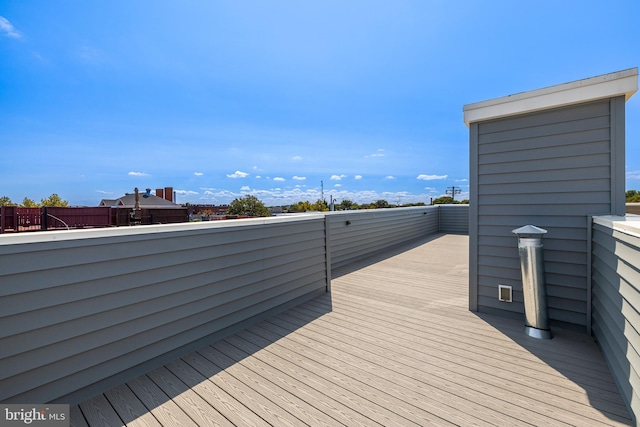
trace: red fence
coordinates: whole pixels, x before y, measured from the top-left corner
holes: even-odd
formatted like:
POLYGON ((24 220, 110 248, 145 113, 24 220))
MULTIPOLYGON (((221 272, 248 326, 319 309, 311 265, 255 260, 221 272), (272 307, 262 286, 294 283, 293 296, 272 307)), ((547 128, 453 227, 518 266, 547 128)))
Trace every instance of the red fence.
POLYGON ((58 207, 42 207, 42 212, 43 230, 66 228, 84 228, 107 227, 111 226, 110 215, 110 207, 78 207, 74 208, 58 207))
POLYGON ((0 208, 0 232, 10 232, 25 231, 40 230, 42 229, 40 208, 28 208, 12 206, 4 206, 0 208))
POLYGON ((143 208, 134 213, 131 208, 112 208, 111 216, 112 214, 111 224, 115 226, 136 225, 164 224, 169 223, 174 223, 189 222, 187 208, 158 209, 150 208, 143 208))
POLYGON ((132 210, 128 208, 90 207, 49 207, 27 208, 12 206, 1 206, 0 211, 0 233, 64 229, 137 225, 144 224, 154 224, 188 222, 187 209, 142 209, 131 215, 132 210))

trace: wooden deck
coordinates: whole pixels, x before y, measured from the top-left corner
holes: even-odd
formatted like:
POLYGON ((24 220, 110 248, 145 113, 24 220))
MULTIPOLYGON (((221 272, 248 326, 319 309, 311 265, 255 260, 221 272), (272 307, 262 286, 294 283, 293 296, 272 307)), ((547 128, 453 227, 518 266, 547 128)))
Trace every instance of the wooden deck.
POLYGON ((129 425, 133 426, 218 425, 257 426, 345 425, 349 426, 474 425, 497 426, 535 425, 550 426, 631 425, 631 421, 596 345, 589 337, 556 330, 554 340, 542 341, 524 336, 521 322, 472 313, 467 310, 468 256, 468 236, 438 235, 335 272, 331 292, 272 318, 252 328, 215 343, 72 408, 72 426, 129 425))

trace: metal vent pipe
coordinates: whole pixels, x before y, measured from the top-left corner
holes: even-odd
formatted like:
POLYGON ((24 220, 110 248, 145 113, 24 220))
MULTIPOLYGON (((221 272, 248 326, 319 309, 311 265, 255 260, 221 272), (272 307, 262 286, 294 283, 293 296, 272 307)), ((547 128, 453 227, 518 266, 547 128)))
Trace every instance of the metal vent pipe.
POLYGON ((546 293, 546 285, 544 275, 544 266, 542 238, 548 231, 532 225, 528 225, 511 231, 518 236, 518 248, 521 264, 526 324, 525 333, 532 337, 540 339, 551 339, 552 335, 550 329, 546 293))

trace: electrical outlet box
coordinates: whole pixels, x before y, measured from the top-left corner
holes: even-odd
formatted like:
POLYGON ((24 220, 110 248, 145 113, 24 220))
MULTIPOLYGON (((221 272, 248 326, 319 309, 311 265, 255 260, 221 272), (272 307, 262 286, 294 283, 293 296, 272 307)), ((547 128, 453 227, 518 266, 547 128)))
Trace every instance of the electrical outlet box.
POLYGON ((499 301, 508 302, 512 302, 512 286, 506 285, 499 285, 498 288, 498 297, 499 301))

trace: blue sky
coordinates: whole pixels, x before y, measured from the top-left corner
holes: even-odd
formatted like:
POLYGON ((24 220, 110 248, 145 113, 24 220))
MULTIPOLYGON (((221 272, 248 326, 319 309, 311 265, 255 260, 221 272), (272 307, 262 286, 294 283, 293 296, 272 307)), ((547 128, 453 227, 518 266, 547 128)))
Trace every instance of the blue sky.
MULTIPOLYGON (((468 130, 463 122, 462 107, 467 104, 640 66, 640 2, 636 0, 602 1, 268 1, 111 1, 107 2, 4 0, 0 6, 0 193, 19 203, 25 196, 37 201, 55 192, 73 205, 97 205, 102 198, 115 198, 135 189, 174 187, 179 202, 223 204, 246 194, 254 194, 270 206, 320 198, 322 183, 325 196, 365 203, 384 198, 391 203, 428 202, 453 185, 462 189, 461 197, 468 197, 468 130)), ((640 94, 627 101, 627 189, 640 189, 640 94)))

